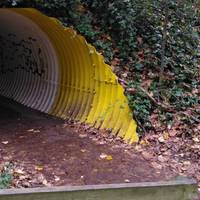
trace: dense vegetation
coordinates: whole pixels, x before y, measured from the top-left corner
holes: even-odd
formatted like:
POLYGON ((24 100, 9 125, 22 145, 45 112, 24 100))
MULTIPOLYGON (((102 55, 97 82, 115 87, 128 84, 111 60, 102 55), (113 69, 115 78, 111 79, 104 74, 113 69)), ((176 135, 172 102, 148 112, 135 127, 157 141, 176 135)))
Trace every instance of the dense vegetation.
POLYGON ((11 168, 11 166, 7 165, 3 167, 1 165, 0 168, 1 166, 0 171, 0 189, 8 188, 10 185, 12 181, 11 168))
MULTIPOLYGON (((119 75, 121 83, 125 86, 130 105, 134 112, 134 115, 139 125, 139 133, 143 133, 154 130, 159 127, 171 127, 179 121, 184 123, 189 127, 200 123, 200 28, 200 0, 96 0, 38 0, 34 1, 20 0, 11 0, 1 3, 1 7, 7 6, 24 7, 34 7, 39 9, 47 14, 58 18, 62 21, 64 25, 73 27, 87 38, 105 57, 106 61, 112 65, 114 71, 119 75)), ((186 134, 191 135, 194 129, 186 128, 186 134)))

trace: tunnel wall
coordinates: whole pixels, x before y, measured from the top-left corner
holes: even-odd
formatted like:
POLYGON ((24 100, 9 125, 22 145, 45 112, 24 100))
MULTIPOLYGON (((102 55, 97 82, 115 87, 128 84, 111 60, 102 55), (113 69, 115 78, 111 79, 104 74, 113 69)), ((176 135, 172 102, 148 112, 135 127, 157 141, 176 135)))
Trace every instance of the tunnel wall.
POLYGON ((52 115, 65 119, 72 119, 92 125, 98 128, 102 128, 111 129, 113 134, 120 136, 130 143, 139 141, 136 131, 136 124, 132 117, 131 110, 129 109, 128 102, 124 94, 124 90, 117 80, 110 67, 104 61, 102 55, 97 52, 94 47, 87 43, 85 39, 70 28, 65 28, 57 19, 48 17, 42 14, 38 10, 27 8, 20 8, 16 9, 0 9, 0 73, 0 94, 27 106, 52 115))

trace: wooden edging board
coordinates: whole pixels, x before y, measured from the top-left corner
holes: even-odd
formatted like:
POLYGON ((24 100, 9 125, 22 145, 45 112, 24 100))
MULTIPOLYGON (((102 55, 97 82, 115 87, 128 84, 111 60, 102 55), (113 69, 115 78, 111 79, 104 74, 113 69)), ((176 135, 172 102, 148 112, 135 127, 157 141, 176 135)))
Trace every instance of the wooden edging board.
POLYGON ((138 183, 116 184, 95 185, 77 186, 68 186, 52 187, 40 188, 18 189, 6 189, 0 190, 0 200, 194 200, 197 195, 197 185, 194 180, 186 179, 177 180, 162 182, 148 182, 138 183))

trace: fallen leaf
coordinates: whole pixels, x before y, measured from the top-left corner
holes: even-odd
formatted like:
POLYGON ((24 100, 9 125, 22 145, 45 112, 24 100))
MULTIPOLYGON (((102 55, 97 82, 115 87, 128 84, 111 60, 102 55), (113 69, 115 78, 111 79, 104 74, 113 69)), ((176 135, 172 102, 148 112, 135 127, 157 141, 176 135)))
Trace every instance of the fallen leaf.
POLYGON ((29 182, 25 181, 25 183, 23 180, 22 186, 26 188, 31 187, 31 184, 29 182))
POLYGON ((107 156, 107 154, 103 153, 101 153, 100 156, 101 159, 105 159, 107 156))
POLYGON ((134 88, 127 88, 126 91, 131 94, 135 94, 136 93, 136 89, 134 88))
POLYGON ((26 131, 28 132, 39 133, 41 131, 37 129, 30 129, 26 131))
POLYGON ((60 177, 56 176, 54 176, 55 180, 56 181, 60 181, 60 177))
POLYGON ((76 11, 83 13, 86 11, 85 7, 83 5, 79 4, 76 6, 76 11))
POLYGON ((168 161, 168 158, 165 157, 161 155, 159 155, 157 159, 159 160, 157 161, 163 162, 161 163, 168 161))
POLYGON ((136 145, 135 148, 136 151, 141 152, 144 150, 142 148, 141 145, 136 145))
POLYGON ((100 141, 99 144, 103 145, 103 144, 107 143, 104 141, 100 141))
POLYGON ((157 169, 161 170, 162 169, 162 165, 159 164, 155 162, 153 162, 151 163, 154 168, 157 169))
POLYGON ((140 141, 140 144, 144 146, 149 145, 149 142, 145 139, 144 139, 140 141))
POLYGON ((140 45, 144 42, 143 41, 142 37, 137 37, 137 41, 140 45))
POLYGON ((81 149, 80 151, 83 153, 87 152, 86 151, 86 149, 81 149))
POLYGON ((8 141, 2 141, 2 144, 6 144, 5 145, 9 143, 8 141))
POLYGON ((19 174, 24 174, 24 171, 20 169, 17 169, 13 172, 19 174))
POLYGON ((145 151, 141 153, 143 154, 142 155, 145 160, 151 160, 153 157, 154 156, 150 153, 145 151))
POLYGON ((41 131, 39 130, 34 130, 33 132, 35 133, 39 133, 41 131))
POLYGON ((100 156, 101 159, 105 159, 109 161, 113 159, 114 158, 110 155, 104 154, 106 153, 101 153, 100 156))
POLYGON ((26 173, 20 169, 15 169, 13 173, 13 177, 17 177, 21 180, 23 180, 27 178, 24 174, 26 173))
POLYGON ((47 186, 48 184, 47 180, 45 178, 42 182, 43 185, 47 186))
POLYGON ((184 167, 181 167, 182 172, 183 171, 187 171, 188 167, 186 166, 182 166, 184 167))
POLYGON ((31 129, 27 130, 27 132, 33 132, 34 130, 35 129, 31 129))
POLYGON ((20 181, 25 180, 27 179, 27 176, 23 175, 21 176, 19 176, 19 180, 22 180, 20 181))
POLYGON ((169 138, 169 133, 168 132, 164 132, 163 135, 164 140, 168 140, 169 138))
POLYGON ((177 131, 175 130, 170 130, 169 133, 170 138, 171 137, 175 137, 177 133, 177 131))
POLYGON ((42 183, 44 183, 42 182, 46 179, 45 178, 43 174, 39 174, 37 178, 37 182, 42 183))
POLYGON ((165 141, 164 137, 162 136, 161 135, 158 139, 158 140, 160 143, 164 143, 165 141))
POLYGON ((185 161, 182 163, 186 166, 192 165, 191 164, 191 162, 189 161, 185 161))
POLYGON ((79 134, 79 137, 82 138, 86 138, 87 136, 87 134, 79 134))
POLYGON ((125 78, 129 75, 127 74, 129 73, 125 72, 120 75, 124 78, 125 78))
POLYGON ((106 160, 110 160, 108 161, 113 160, 113 157, 111 155, 107 155, 109 156, 106 156, 106 160))
POLYGON ((195 142, 200 142, 200 141, 197 137, 193 137, 192 140, 195 142))
POLYGON ((43 169, 43 166, 35 166, 35 170, 40 171, 44 170, 43 169))
POLYGON ((121 64, 120 63, 120 59, 116 58, 115 58, 111 61, 111 65, 114 66, 121 64))

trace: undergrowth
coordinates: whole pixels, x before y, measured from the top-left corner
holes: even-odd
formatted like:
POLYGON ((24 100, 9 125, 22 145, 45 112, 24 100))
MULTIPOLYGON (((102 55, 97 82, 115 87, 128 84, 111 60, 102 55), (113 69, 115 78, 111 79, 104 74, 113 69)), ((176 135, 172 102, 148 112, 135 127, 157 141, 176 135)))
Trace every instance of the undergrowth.
POLYGON ((9 165, 4 166, 3 168, 0 172, 0 189, 5 189, 9 187, 11 185, 12 181, 11 166, 9 165))

